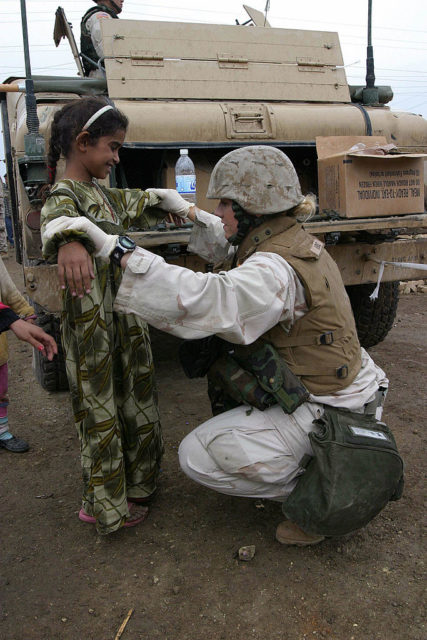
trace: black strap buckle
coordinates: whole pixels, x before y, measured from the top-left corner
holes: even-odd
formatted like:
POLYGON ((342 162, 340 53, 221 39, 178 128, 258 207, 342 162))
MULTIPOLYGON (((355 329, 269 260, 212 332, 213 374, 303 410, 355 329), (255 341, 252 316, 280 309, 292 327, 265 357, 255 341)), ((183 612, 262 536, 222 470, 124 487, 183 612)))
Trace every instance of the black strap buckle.
POLYGON ((331 330, 320 335, 319 339, 319 343, 322 345, 329 345, 333 343, 334 341, 333 333, 331 330))
POLYGON ((347 377, 348 377, 348 366, 346 365, 342 365, 342 366, 336 369, 336 375, 339 379, 343 379, 347 377))

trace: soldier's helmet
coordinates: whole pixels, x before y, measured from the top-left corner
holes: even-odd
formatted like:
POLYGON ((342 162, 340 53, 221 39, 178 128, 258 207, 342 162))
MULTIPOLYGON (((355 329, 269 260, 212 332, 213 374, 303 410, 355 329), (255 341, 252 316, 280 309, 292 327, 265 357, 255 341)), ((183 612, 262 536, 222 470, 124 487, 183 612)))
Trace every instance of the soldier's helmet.
MULTIPOLYGON (((121 13, 122 11, 122 7, 113 0, 111 0, 111 2, 113 6, 113 11, 114 9, 117 13, 121 13)), ((102 4, 102 0, 91 0, 95 3, 98 4, 102 4)))
POLYGON ((243 210, 250 214, 273 214, 293 208, 303 201, 299 180, 293 164, 283 152, 272 146, 261 145, 244 147, 231 151, 220 159, 213 169, 207 193, 207 198, 226 198, 237 202, 243 210))

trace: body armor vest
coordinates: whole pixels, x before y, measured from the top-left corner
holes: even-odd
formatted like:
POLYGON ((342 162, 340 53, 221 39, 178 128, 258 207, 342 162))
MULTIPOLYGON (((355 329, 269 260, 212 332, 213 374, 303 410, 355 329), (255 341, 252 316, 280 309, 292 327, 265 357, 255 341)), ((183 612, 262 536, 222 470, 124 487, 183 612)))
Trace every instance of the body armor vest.
MULTIPOLYGON (((84 15, 81 22, 81 53, 88 57, 96 63, 99 61, 99 57, 93 45, 91 35, 87 27, 87 20, 97 12, 105 12, 115 19, 118 19, 117 14, 111 9, 101 4, 89 9, 84 15)), ((90 64, 90 62, 84 58, 82 59, 85 75, 88 76, 90 72, 96 69, 96 67, 90 64)))
POLYGON ((361 351, 351 306, 337 265, 324 248, 323 243, 303 230, 302 226, 293 219, 281 215, 272 218, 259 227, 251 231, 238 248, 237 259, 240 264, 256 251, 275 253, 284 258, 294 269, 303 285, 309 311, 294 323, 288 334, 279 323, 258 339, 268 342, 276 348, 292 372, 299 377, 308 390, 315 395, 326 395, 340 390, 350 385, 359 372, 361 365, 361 351))

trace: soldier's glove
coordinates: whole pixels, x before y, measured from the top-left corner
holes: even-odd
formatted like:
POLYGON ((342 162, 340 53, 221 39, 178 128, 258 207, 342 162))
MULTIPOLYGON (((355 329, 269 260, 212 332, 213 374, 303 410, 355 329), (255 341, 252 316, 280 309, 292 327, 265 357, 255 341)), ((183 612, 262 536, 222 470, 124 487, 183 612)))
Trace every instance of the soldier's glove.
POLYGON ((95 248, 94 256, 108 261, 110 256, 116 246, 118 235, 110 235, 105 233, 97 226, 88 219, 83 217, 75 217, 61 216, 49 222, 46 226, 42 234, 44 241, 52 239, 54 236, 58 236, 60 240, 70 240, 70 231, 78 231, 87 236, 92 242, 95 248))
POLYGON ((162 201, 156 206, 165 211, 174 214, 182 218, 186 218, 190 209, 193 205, 180 196, 180 195, 176 190, 170 189, 164 189, 150 188, 145 191, 153 193, 159 197, 162 201))

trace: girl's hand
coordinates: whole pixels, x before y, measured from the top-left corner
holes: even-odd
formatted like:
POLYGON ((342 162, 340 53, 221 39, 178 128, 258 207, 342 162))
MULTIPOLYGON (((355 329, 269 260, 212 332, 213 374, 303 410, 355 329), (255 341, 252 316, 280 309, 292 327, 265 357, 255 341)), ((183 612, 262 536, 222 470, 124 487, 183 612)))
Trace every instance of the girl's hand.
POLYGON ((19 339, 27 342, 40 351, 50 360, 53 360, 54 355, 58 353, 57 345, 54 339, 39 327, 28 322, 22 319, 19 319, 14 322, 9 327, 19 339))
POLYGON ((83 299, 84 293, 91 293, 91 280, 95 278, 91 256, 80 242, 74 241, 60 247, 58 251, 58 276, 61 289, 65 289, 67 283, 72 295, 83 299))

